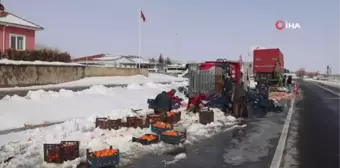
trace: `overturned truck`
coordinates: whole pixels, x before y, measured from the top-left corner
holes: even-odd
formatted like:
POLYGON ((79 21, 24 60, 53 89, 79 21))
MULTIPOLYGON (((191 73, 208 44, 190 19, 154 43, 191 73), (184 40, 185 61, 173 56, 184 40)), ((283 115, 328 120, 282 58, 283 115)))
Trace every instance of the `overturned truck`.
POLYGON ((202 63, 190 64, 188 66, 189 88, 188 90, 189 96, 193 96, 201 94, 204 94, 209 97, 209 102, 207 106, 219 108, 223 110, 223 111, 227 111, 231 109, 232 97, 232 92, 234 84, 240 84, 242 76, 241 69, 241 62, 235 61, 230 61, 223 59, 219 59, 215 61, 207 61, 202 63))

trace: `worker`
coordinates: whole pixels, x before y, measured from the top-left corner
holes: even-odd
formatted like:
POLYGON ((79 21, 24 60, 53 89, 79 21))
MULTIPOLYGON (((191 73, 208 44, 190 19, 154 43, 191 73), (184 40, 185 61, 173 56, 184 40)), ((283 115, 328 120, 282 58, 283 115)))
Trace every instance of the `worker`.
POLYGON ((239 118, 239 117, 248 116, 247 114, 243 114, 243 113, 246 109, 246 94, 243 85, 245 84, 242 82, 239 84, 235 84, 233 98, 233 113, 234 117, 239 118))
POLYGON ((286 83, 287 77, 285 74, 283 77, 282 84, 283 82, 283 87, 286 87, 286 83))
POLYGON ((291 93, 292 89, 292 85, 293 81, 292 82, 292 77, 293 76, 289 75, 287 81, 288 92, 291 93))
POLYGON ((195 96, 191 96, 190 95, 189 100, 187 108, 188 111, 191 111, 195 113, 198 112, 200 112, 203 108, 204 107, 203 100, 206 100, 208 98, 207 95, 204 94, 200 94, 195 96))
POLYGON ((170 99, 171 99, 174 104, 182 105, 181 104, 181 100, 180 100, 175 96, 176 92, 176 90, 175 89, 171 89, 170 91, 166 93, 170 99))
POLYGON ((157 114, 165 114, 167 112, 172 110, 172 101, 167 94, 167 92, 163 91, 162 93, 158 94, 154 100, 154 107, 155 105, 154 113, 157 114))

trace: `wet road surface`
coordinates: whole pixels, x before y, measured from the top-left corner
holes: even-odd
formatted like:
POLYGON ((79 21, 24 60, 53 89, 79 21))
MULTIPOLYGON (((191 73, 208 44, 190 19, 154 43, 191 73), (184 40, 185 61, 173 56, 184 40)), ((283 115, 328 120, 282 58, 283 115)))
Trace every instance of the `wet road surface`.
MULTIPOLYGON (((299 155, 298 156, 299 168, 339 168, 339 96, 323 89, 313 82, 301 82, 300 86, 303 91, 303 100, 297 103, 297 108, 299 108, 299 116, 298 120, 299 122, 298 131, 299 137, 297 146, 299 155)), ((339 94, 339 88, 325 85, 322 84, 322 86, 339 94)))

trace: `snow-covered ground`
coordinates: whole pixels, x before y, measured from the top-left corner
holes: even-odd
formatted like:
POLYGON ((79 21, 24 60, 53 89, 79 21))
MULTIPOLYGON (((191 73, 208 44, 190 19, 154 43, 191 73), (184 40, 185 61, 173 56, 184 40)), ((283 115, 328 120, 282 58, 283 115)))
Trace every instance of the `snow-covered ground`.
POLYGON ((83 66, 82 64, 74 63, 57 62, 38 61, 24 61, 12 60, 4 59, 0 59, 0 64, 4 64, 21 65, 70 65, 68 66, 75 65, 79 65, 83 66))
MULTIPOLYGON (((0 135, 0 167, 16 168, 21 167, 74 167, 82 161, 85 161, 85 149, 97 150, 108 147, 110 145, 120 150, 121 154, 121 165, 127 164, 133 159, 149 152, 160 153, 175 146, 163 143, 147 146, 143 146, 136 143, 132 143, 131 138, 151 132, 150 128, 144 129, 122 128, 118 130, 102 130, 95 127, 95 116, 108 116, 111 118, 123 118, 136 115, 135 113, 131 112, 131 108, 142 109, 138 114, 146 114, 150 112, 147 108, 147 98, 153 98, 162 91, 181 86, 187 85, 187 81, 177 82, 178 78, 171 83, 163 85, 152 82, 148 82, 141 86, 135 83, 131 84, 125 88, 110 88, 100 85, 93 86, 85 91, 75 92, 64 90, 57 92, 32 91, 25 97, 13 96, 9 96, 0 101, 0 105, 1 109, 0 128, 5 129, 18 127, 22 127, 24 123, 29 124, 37 124, 47 121, 52 121, 67 120, 66 122, 52 126, 38 128, 16 133, 12 133, 4 135, 0 135), (63 140, 76 140, 80 141, 80 158, 73 161, 69 161, 59 165, 43 163, 43 143, 58 143, 63 140), (9 162, 1 163, 5 159, 14 156, 9 162)), ((224 112, 214 109, 215 113, 215 122, 207 125, 202 125, 198 123, 198 115, 182 113, 182 119, 175 127, 175 129, 187 131, 187 141, 184 143, 192 143, 211 136, 219 132, 228 130, 236 124, 235 118, 228 116, 224 116, 224 112)), ((185 156, 180 155, 173 159, 185 159, 185 156)), ((184 97, 182 94, 178 93, 178 97, 184 97)))
MULTIPOLYGON (((127 164, 133 159, 148 153, 153 152, 157 154, 161 154, 165 151, 175 147, 175 146, 162 143, 147 146, 143 146, 137 143, 131 141, 132 137, 137 137, 147 133, 151 133, 150 128, 146 129, 122 128, 118 130, 102 130, 98 128, 94 128, 94 117, 90 117, 85 119, 76 119, 70 120, 62 124, 44 128, 39 128, 18 133, 13 133, 0 136, 0 162, 12 156, 16 156, 7 163, 0 163, 0 167, 16 168, 17 167, 74 167, 82 161, 85 161, 85 152, 86 148, 93 150, 99 150, 107 147, 111 145, 115 148, 119 149, 121 153, 121 165, 127 164), (43 162, 43 143, 58 143, 63 140, 80 140, 80 158, 75 160, 66 162, 62 164, 48 164, 43 162)), ((202 125, 197 122, 198 118, 198 114, 187 115, 189 114, 182 113, 182 119, 175 128, 180 130, 187 129, 187 140, 185 143, 190 144, 212 136, 218 132, 230 130, 235 127, 235 118, 228 116, 224 116, 223 112, 217 111, 215 113, 215 122, 207 125, 202 125)))
POLYGON ((25 97, 16 96, 5 96, 0 102, 1 111, 0 112, 0 130, 23 127, 26 124, 40 124, 48 122, 62 121, 78 117, 85 117, 93 115, 109 115, 113 117, 121 117, 122 115, 133 114, 130 108, 139 109, 148 109, 147 99, 153 99, 156 95, 162 91, 167 91, 177 87, 187 85, 187 82, 183 82, 174 82, 170 84, 163 85, 150 82, 143 85, 136 84, 129 84, 126 88, 120 87, 108 88, 102 85, 96 85, 83 91, 75 92, 68 90, 61 90, 58 92, 38 90, 39 91, 29 91, 25 97))
POLYGON ((323 84, 335 87, 340 87, 340 81, 336 80, 325 81, 323 80, 318 80, 310 78, 304 78, 304 80, 309 81, 317 82, 323 84))
POLYGON ((68 87, 80 87, 96 85, 105 85, 126 84, 135 84, 133 83, 143 84, 153 82, 163 82, 180 81, 184 81, 188 79, 183 78, 179 78, 167 75, 154 73, 149 73, 148 77, 142 75, 126 76, 96 77, 89 77, 82 79, 74 81, 63 83, 57 84, 43 85, 24 87, 1 88, 0 87, 0 91, 31 90, 42 89, 68 87))

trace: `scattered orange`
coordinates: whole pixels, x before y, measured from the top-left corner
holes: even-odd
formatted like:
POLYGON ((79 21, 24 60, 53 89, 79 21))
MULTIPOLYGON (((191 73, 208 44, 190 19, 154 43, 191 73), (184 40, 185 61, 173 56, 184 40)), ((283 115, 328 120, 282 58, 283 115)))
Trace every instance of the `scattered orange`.
POLYGON ((177 136, 177 132, 173 130, 168 130, 161 133, 164 135, 171 136, 177 136))
POLYGON ((116 150, 114 149, 102 149, 104 150, 97 151, 92 153, 92 156, 95 157, 101 157, 112 156, 116 154, 116 150))
POLYGON ((163 128, 171 128, 171 125, 163 122, 157 122, 153 124, 154 127, 163 128))
POLYGON ((171 112, 173 111, 169 112, 168 111, 167 116, 172 117, 170 116, 175 116, 175 112, 171 112))
POLYGON ((150 141, 151 141, 157 138, 155 137, 157 136, 151 135, 144 135, 138 138, 139 139, 145 140, 150 141))

